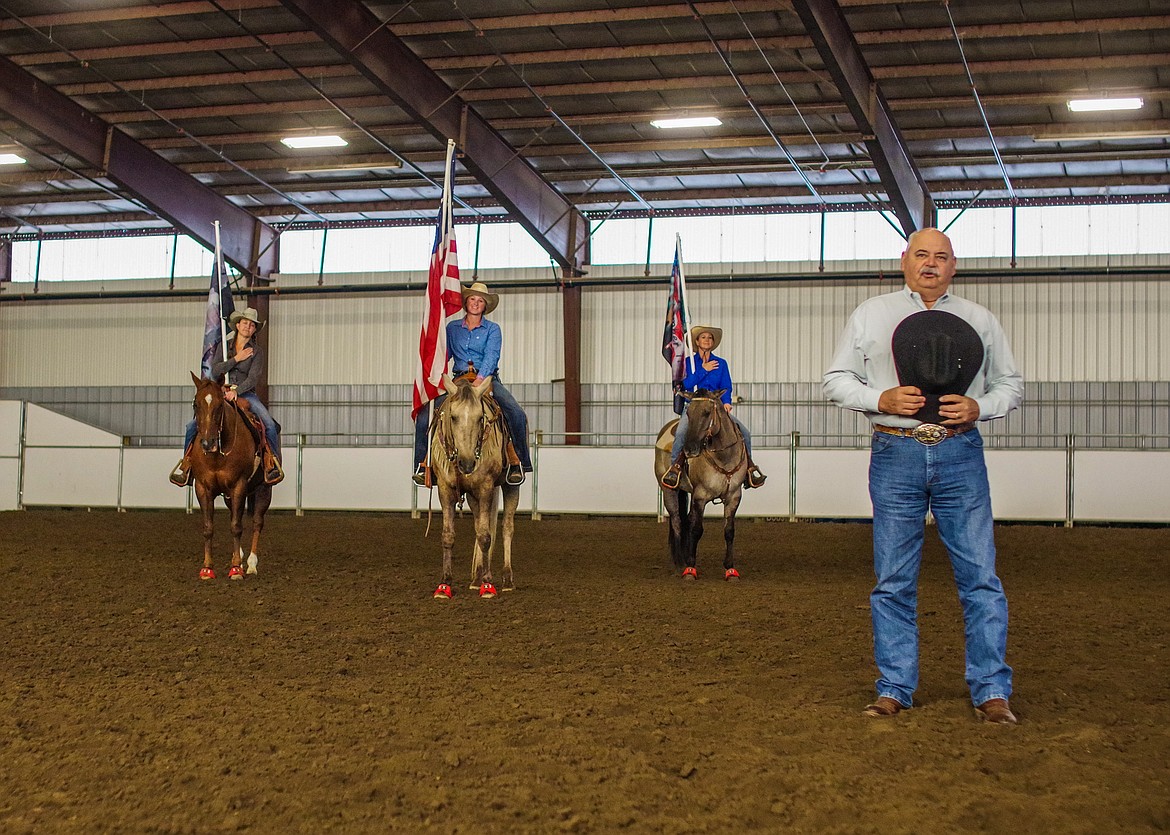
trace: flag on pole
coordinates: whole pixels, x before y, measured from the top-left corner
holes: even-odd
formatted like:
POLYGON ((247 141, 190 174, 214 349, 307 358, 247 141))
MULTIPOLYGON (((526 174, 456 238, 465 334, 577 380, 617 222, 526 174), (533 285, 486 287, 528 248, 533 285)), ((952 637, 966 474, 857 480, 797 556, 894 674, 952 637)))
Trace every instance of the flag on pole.
POLYGON ((415 419, 422 407, 442 393, 441 378, 447 367, 447 351, 446 328, 448 321, 462 309, 463 300, 459 280, 456 240, 453 229, 452 182, 455 142, 448 140, 447 160, 441 207, 439 211, 435 238, 431 259, 419 340, 419 359, 415 375, 411 419, 415 419))
POLYGON ((671 277, 670 290, 663 333, 662 354, 672 369, 673 407, 676 414, 681 414, 686 402, 679 396, 687 373, 686 359, 692 355, 689 330, 689 317, 686 305, 686 294, 681 252, 681 236, 676 235, 676 248, 671 277))
POLYGON ((219 356, 226 360, 226 337, 227 321, 234 310, 234 303, 219 244, 219 228, 216 220, 216 245, 215 262, 213 266, 206 313, 201 366, 201 376, 210 379, 212 375, 211 365, 219 356))

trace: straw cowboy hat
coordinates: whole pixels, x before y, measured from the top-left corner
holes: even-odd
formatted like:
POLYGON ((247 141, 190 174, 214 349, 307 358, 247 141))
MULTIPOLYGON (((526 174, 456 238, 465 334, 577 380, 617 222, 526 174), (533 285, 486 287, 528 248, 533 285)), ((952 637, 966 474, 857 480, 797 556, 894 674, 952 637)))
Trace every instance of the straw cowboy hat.
POLYGON ((713 336, 713 341, 712 350, 718 347, 721 341, 722 335, 722 329, 707 325, 697 325, 692 327, 690 331, 692 346, 696 345, 699 335, 704 332, 709 333, 713 336))
POLYGON ((471 296, 478 296, 484 299, 486 303, 484 314, 489 314, 497 307, 499 300, 499 295, 490 292, 485 284, 481 282, 475 282, 469 287, 465 287, 461 286, 461 291, 465 307, 467 299, 471 296))
POLYGON ((246 319, 256 324, 256 334, 264 327, 265 322, 259 319, 257 310, 252 307, 246 307, 242 312, 238 311, 234 311, 229 318, 229 323, 234 328, 242 319, 246 319))
POLYGON ((984 349, 981 338, 971 325, 959 317, 944 311, 929 310, 916 313, 903 320, 894 331, 891 345, 900 385, 919 387, 927 402, 913 417, 928 423, 941 423, 940 397, 947 394, 965 395, 983 363, 984 349))

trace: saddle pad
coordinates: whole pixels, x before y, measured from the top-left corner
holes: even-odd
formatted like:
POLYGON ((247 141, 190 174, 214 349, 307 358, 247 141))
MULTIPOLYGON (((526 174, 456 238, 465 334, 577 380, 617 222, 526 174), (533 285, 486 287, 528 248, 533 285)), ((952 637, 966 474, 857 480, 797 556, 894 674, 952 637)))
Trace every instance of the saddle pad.
POLYGON ((674 418, 662 427, 655 443, 655 448, 661 450, 669 452, 672 448, 676 429, 679 423, 679 418, 674 418))

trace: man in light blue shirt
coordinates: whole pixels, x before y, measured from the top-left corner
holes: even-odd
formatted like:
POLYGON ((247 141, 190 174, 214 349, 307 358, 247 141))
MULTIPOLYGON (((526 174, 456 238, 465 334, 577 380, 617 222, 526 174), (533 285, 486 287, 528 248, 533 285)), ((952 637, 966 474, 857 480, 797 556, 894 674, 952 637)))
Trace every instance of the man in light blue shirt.
MULTIPOLYGON (((995 724, 1017 723, 1008 703, 1012 690, 1012 669, 1006 664, 1007 600, 995 569, 993 521, 982 439, 975 423, 1004 416, 1022 402, 1023 382, 1000 324, 986 308, 949 293, 957 264, 949 237, 932 227, 911 234, 901 260, 906 285, 901 291, 874 297, 860 304, 849 320, 823 381, 826 397, 840 407, 864 413, 874 427, 868 483, 873 507, 874 564, 877 583, 871 595, 875 659, 881 676, 876 683, 878 699, 863 711, 870 717, 890 717, 912 706, 918 679, 917 587, 927 511, 932 512, 953 566, 966 626, 966 679, 978 717, 995 724), (947 312, 967 323, 982 343, 982 361, 977 369, 967 369, 971 380, 965 391, 951 391, 936 398, 938 423, 922 420, 928 400, 921 387, 900 380, 893 345, 895 331, 904 319, 928 311, 947 312)), ((948 317, 929 318, 923 321, 944 325, 948 317)))

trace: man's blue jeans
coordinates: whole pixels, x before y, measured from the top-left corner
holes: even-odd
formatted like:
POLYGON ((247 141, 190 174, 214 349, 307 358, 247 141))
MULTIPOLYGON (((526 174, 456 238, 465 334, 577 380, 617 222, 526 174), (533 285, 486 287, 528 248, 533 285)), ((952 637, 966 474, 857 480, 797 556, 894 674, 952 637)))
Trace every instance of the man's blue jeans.
POLYGON ((913 439, 874 432, 868 481, 874 514, 873 534, 874 564, 877 583, 870 596, 875 658, 881 676, 876 683, 878 696, 888 696, 909 707, 918 684, 917 584, 921 564, 925 515, 930 509, 951 561, 964 616, 966 643, 966 680, 975 706, 994 698, 1009 698, 1012 691, 1012 669, 1005 663, 1008 617, 1006 596, 996 572, 993 521, 982 439, 976 428, 928 447, 913 439))
MULTIPOLYGON (((517 455, 525 472, 532 472, 532 467, 528 442, 528 426, 526 414, 513 396, 497 376, 493 376, 492 395, 500 407, 517 455)), ((427 449, 427 433, 429 425, 428 406, 423 406, 415 420, 415 436, 414 459, 416 467, 425 460, 427 449)), ((447 396, 444 394, 432 401, 432 408, 436 414, 447 396)))
MULTIPOLYGON (((253 391, 238 396, 248 402, 253 413, 260 419, 264 426, 266 438, 270 447, 278 460, 282 458, 277 424, 257 395, 253 391)), ((185 439, 183 447, 184 451, 190 446, 198 431, 196 422, 193 418, 187 425, 185 439)))
MULTIPOLYGON (((677 463, 680 459, 689 425, 688 413, 684 410, 679 417, 679 422, 674 439, 671 454, 671 464, 677 463)), ((730 417, 740 430, 743 436, 748 456, 752 455, 752 445, 750 433, 744 424, 737 419, 734 415, 729 413, 730 417)))

